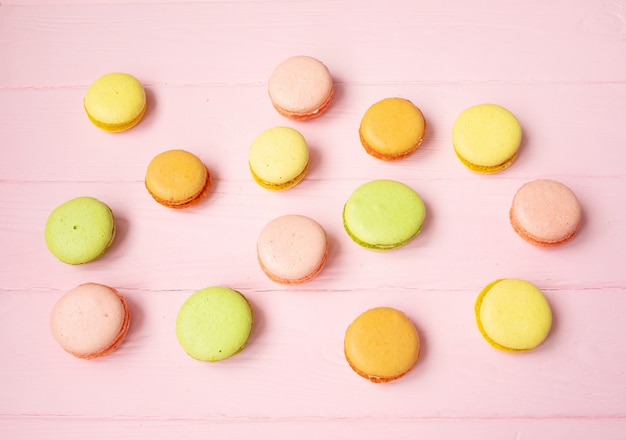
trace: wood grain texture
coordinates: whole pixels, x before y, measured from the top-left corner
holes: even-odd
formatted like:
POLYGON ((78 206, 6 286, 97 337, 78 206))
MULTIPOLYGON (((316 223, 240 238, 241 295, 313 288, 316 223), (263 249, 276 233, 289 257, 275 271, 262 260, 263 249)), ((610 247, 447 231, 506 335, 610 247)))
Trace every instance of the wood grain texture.
POLYGON ((232 438, 377 438, 483 439, 585 438, 622 439, 626 430, 626 295, 626 196, 624 109, 626 102, 626 3, 617 0, 560 2, 440 1, 132 1, 0 1, 0 351, 0 439, 203 438, 215 434, 232 438), (125 343, 109 357, 89 362, 73 358, 58 347, 47 329, 51 306, 66 291, 87 280, 115 286, 127 298, 133 317, 125 343), (194 361, 178 345, 173 327, 179 307, 192 291, 212 285, 224 285, 244 292, 255 310, 255 328, 248 346, 239 355, 215 365, 194 361), (346 199, 359 184, 378 177, 400 180, 419 192, 428 207, 423 232, 405 247, 389 252, 367 251, 349 240, 340 216, 346 199), (365 309, 382 305, 399 307, 415 322, 424 344, 417 367, 401 380, 384 385, 368 383, 351 371, 343 356, 343 335, 348 324, 365 309), (553 309, 555 323, 547 341, 532 353, 498 353, 483 340, 475 325, 473 304, 482 287, 500 277, 524 278, 542 288, 553 309), (328 263, 318 278, 298 286, 282 286, 269 281, 257 264, 255 245, 260 230, 272 218, 293 213, 311 216, 326 228, 330 244, 328 263), (501 174, 486 176, 466 171, 452 152, 450 128, 464 107, 489 101, 509 107, 522 123, 523 141, 517 162, 501 174), (569 185, 580 199, 584 215, 581 231, 570 243, 555 249, 537 249, 516 236, 507 219, 514 192, 528 180, 550 177, 569 185), (55 260, 46 249, 42 231, 49 212, 67 199, 82 195, 98 197, 114 210, 118 232, 113 246, 101 260, 71 267, 55 260), (267 77, 281 60, 296 53, 316 56, 328 66, 335 80, 336 98, 324 116, 308 122, 289 122, 274 111, 267 95, 267 77), (403 161, 385 163, 366 155, 358 140, 358 125, 368 105, 391 95, 412 100, 428 120, 426 138, 418 150, 403 161), (294 189, 273 194, 255 184, 247 168, 248 145, 262 129, 285 124, 302 131, 312 151, 309 175, 294 189), (143 183, 147 164, 154 155, 175 147, 195 152, 212 171, 214 185, 204 202, 186 211, 168 210, 152 200, 143 183), (145 84, 149 106, 142 123, 125 133, 108 134, 92 126, 81 103, 91 81, 114 69, 134 74, 145 84))

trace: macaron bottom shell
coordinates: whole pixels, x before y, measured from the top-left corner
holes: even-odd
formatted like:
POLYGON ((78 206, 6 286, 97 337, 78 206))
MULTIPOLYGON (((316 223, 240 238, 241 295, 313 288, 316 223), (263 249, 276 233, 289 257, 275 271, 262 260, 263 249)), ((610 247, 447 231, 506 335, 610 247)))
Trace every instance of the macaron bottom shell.
POLYGON ((422 226, 412 235, 406 239, 392 244, 382 244, 370 243, 362 240, 351 231, 348 225, 345 220, 345 214, 344 216, 343 225, 346 232, 351 239, 356 243, 362 247, 369 249, 380 251, 386 251, 396 249, 401 247, 407 244, 421 232, 422 226))
POLYGON ((301 112, 295 112, 281 107, 277 104, 273 102, 271 103, 276 111, 283 116, 289 119, 297 121, 305 121, 313 119, 318 117, 325 113, 334 97, 334 87, 331 87, 330 92, 328 96, 321 106, 316 109, 312 111, 303 113, 301 112))
POLYGON ((105 131, 110 132, 120 132, 125 131, 133 127, 139 123, 143 118, 145 114, 147 105, 144 105, 137 117, 132 120, 118 124, 114 124, 102 122, 98 120, 91 115, 85 106, 85 110, 90 121, 97 127, 105 131))
POLYGON ((483 174, 494 174, 502 171, 510 167, 514 163, 516 159, 518 154, 517 152, 507 160, 500 164, 492 166, 487 166, 474 164, 463 158, 455 148, 455 153, 457 157, 462 163, 465 167, 472 171, 483 174))
POLYGON ((207 175, 203 188, 196 194, 184 200, 176 200, 160 198, 156 193, 152 191, 146 185, 146 188, 154 200, 163 206, 174 209, 185 209, 196 205, 202 201, 207 195, 212 185, 212 177, 207 167, 205 167, 207 175))
POLYGON ((297 185, 301 181, 302 181, 308 172, 309 162, 307 162, 304 168, 301 173, 294 178, 288 181, 279 183, 270 182, 259 177, 255 172, 252 166, 250 166, 250 171, 253 178, 256 183, 262 187, 274 191, 280 191, 289 189, 297 185))

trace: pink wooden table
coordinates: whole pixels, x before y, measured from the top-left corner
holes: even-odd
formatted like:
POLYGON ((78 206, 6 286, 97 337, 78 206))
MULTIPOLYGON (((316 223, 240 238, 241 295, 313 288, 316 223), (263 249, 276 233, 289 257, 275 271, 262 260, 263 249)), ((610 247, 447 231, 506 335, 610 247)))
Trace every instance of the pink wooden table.
POLYGON ((0 9, 0 439, 187 439, 226 438, 589 439, 626 439, 626 171, 626 1, 584 1, 355 1, 133 1, 1 0, 0 9), (86 362, 67 355, 53 340, 47 327, 50 308, 65 291, 88 280, 117 287, 130 303, 132 322, 125 344, 108 358, 86 362), (357 247, 342 229, 341 210, 346 199, 356 186, 375 178, 393 178, 414 187, 424 198, 429 213, 422 234, 404 248, 382 254, 357 247), (177 344, 174 328, 178 308, 190 293, 213 284, 238 289, 252 301, 257 327, 246 350, 215 365, 192 360, 177 344), (553 308, 555 323, 547 342, 531 353, 511 354, 494 351, 481 337, 474 323, 473 302, 484 285, 500 277, 524 278, 542 288, 553 308), (343 335, 348 324, 362 311, 381 304, 401 308, 417 325, 423 340, 423 353, 415 369, 402 379, 386 385, 372 384, 354 374, 343 359, 343 335), (331 252, 325 270, 312 282, 293 288, 269 282, 256 263, 255 240, 265 222, 288 212, 311 216, 327 228, 331 252), (484 176, 465 170, 452 152, 450 127, 461 109, 482 102, 498 102, 518 115, 525 136, 517 163, 500 175, 484 176), (554 178, 573 188, 584 208, 584 223, 576 239, 559 249, 538 249, 520 240, 508 223, 508 207, 517 188, 535 178, 554 178), (83 267, 64 265, 48 254, 42 235, 48 212, 67 199, 89 194, 107 203, 117 216, 118 236, 108 255, 83 267), (289 122, 272 109, 265 89, 269 74, 280 61, 298 53, 323 59, 335 79, 336 99, 323 117, 304 123, 289 122), (410 99, 424 111, 429 131, 420 149, 403 161, 388 164, 366 155, 356 133, 363 113, 371 103, 390 95, 410 99), (248 146, 260 130, 284 124, 300 130, 310 144, 312 161, 308 177, 292 190, 274 194, 254 184, 247 167, 248 146), (214 174, 214 188, 203 203, 184 212, 168 210, 152 200, 142 184, 147 164, 157 152, 179 147, 198 154, 214 174), (146 85, 149 105, 144 121, 128 132, 110 135, 92 126, 82 108, 82 96, 93 79, 112 70, 132 73, 146 85))

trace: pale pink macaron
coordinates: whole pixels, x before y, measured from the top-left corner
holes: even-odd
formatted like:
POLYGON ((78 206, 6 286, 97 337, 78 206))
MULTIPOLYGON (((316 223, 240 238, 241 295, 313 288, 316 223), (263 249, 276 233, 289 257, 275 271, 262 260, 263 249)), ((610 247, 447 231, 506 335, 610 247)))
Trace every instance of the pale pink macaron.
POLYGON ((53 337, 64 350, 78 358, 91 359, 105 356, 117 349, 124 339, 128 331, 130 320, 130 315, 125 298, 115 289, 104 285, 93 283, 85 283, 67 292, 55 303, 50 316, 50 329, 53 337))
POLYGON ((300 215, 285 215, 270 221, 262 230, 258 238, 257 247, 257 257, 262 270, 272 280, 281 284, 300 284, 310 280, 319 274, 325 264, 328 254, 328 246, 327 235, 323 227, 316 221, 308 217, 300 215))
POLYGON ((299 55, 287 59, 277 66, 270 76, 268 83, 268 90, 271 102, 276 110, 282 115, 290 119, 303 121, 320 116, 328 108, 334 93, 333 80, 327 67, 319 60, 309 56, 299 55))
POLYGON ((530 243, 542 247, 550 247, 560 245, 572 239, 577 232, 580 226, 582 215, 580 204, 574 192, 564 184, 551 180, 540 179, 525 184, 519 189, 514 197, 509 213, 511 225, 516 232, 524 239, 530 243))

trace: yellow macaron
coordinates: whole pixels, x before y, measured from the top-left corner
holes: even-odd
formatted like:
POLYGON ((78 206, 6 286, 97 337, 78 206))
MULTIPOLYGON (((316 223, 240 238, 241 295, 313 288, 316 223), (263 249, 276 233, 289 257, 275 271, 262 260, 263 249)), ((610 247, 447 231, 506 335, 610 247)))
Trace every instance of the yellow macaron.
POLYGON ((88 89, 84 98, 84 108, 89 118, 94 125, 108 132, 118 132, 126 130, 134 126, 143 118, 146 108, 146 96, 144 88, 138 79, 127 73, 114 72, 103 75, 94 81, 88 89))
POLYGON ((490 345, 502 351, 517 352, 532 350, 541 344, 547 338, 552 322, 552 314, 550 306, 543 294, 537 287, 528 281, 517 279, 498 279, 485 287, 479 295, 475 304, 475 314, 478 328, 485 339, 490 345))
POLYGON ((267 189, 274 190, 284 190, 292 187, 299 183, 307 173, 309 164, 309 150, 305 139, 301 133, 290 127, 279 126, 268 129, 259 134, 254 140, 249 150, 249 165, 250 171, 256 183, 267 189))
POLYGON ((465 166, 471 170, 479 173, 488 174, 499 172, 509 167, 515 161, 522 138, 522 132, 520 123, 510 111, 499 105, 486 103, 473 106, 466 109, 457 117, 452 128, 452 141, 456 155, 465 166))

